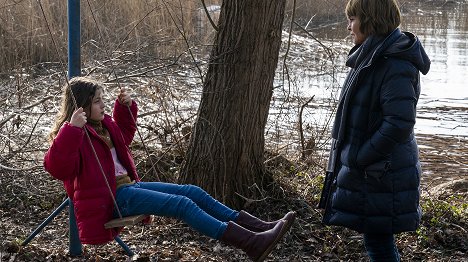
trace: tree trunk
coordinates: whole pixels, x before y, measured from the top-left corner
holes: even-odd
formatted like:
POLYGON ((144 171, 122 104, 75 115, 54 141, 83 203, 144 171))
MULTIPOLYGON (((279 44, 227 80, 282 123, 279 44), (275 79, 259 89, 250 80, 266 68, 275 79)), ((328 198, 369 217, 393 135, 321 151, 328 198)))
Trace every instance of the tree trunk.
POLYGON ((186 161, 182 169, 180 182, 199 185, 217 199, 234 208, 242 208, 246 198, 258 197, 256 191, 270 181, 271 177, 265 173, 264 163, 264 132, 273 90, 273 83, 281 42, 282 23, 284 18, 285 0, 254 1, 242 0, 225 0, 222 4, 215 44, 211 54, 211 61, 207 72, 197 118, 186 157, 186 161))

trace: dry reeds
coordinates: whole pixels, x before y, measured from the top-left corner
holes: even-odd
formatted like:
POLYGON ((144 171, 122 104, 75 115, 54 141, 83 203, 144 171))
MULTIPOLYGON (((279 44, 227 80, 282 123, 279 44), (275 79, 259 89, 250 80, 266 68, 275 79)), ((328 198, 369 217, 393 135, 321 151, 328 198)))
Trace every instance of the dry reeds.
MULTIPOLYGON (((194 37, 197 16, 202 5, 199 1, 134 0, 113 0, 107 1, 87 0, 81 2, 82 61, 110 58, 123 50, 129 51, 137 50, 146 54, 161 57, 177 56, 187 48, 186 40, 194 37)), ((67 1, 43 0, 39 2, 34 0, 6 1, 0 7, 0 71, 31 66, 39 63, 64 61, 67 56, 67 28, 68 24, 67 11, 67 1), (53 46, 52 38, 56 42, 59 50, 58 55, 53 46), (53 34, 48 33, 48 27, 53 34)))
MULTIPOLYGON (((180 1, 157 0, 86 0, 81 2, 82 62, 86 63, 93 60, 106 59, 121 55, 125 52, 135 52, 160 58, 174 57, 191 48, 193 43, 201 47, 211 44, 214 30, 209 23, 203 8, 203 1, 195 0, 180 1)), ((19 1, 5 0, 0 7, 0 73, 6 70, 23 68, 42 63, 65 61, 67 56, 67 27, 68 23, 67 10, 67 1, 41 0, 27 0, 19 1), (57 43, 58 52, 54 49, 52 39, 57 43), (43 6, 44 14, 39 6, 43 6), (48 31, 49 26, 52 36, 48 31)), ((334 20, 338 17, 343 18, 343 11, 345 0, 287 0, 290 14, 295 4, 297 22, 304 24, 313 23, 319 24, 334 20)), ((205 0, 204 4, 209 7, 220 5, 222 1, 216 0, 205 0)), ((218 11, 212 11, 211 14, 216 21, 218 11)))

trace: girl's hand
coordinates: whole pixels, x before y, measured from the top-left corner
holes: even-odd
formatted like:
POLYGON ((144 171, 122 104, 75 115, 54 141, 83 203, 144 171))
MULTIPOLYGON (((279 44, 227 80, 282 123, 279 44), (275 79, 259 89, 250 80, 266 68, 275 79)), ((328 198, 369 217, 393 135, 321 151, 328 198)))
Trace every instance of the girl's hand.
POLYGON ((86 124, 87 120, 86 113, 84 112, 82 107, 80 107, 72 114, 70 122, 71 125, 77 127, 81 128, 86 124))
POLYGON ((129 93, 126 92, 125 88, 121 88, 121 91, 119 95, 118 96, 118 101, 122 104, 127 106, 131 106, 132 102, 132 99, 129 93))

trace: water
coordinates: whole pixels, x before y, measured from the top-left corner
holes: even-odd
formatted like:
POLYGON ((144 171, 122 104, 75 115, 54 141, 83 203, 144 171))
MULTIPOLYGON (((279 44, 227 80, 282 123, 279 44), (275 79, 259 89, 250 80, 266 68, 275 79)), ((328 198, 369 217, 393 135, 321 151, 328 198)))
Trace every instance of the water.
MULTIPOLYGON (((418 36, 432 62, 430 72, 426 75, 421 75, 421 84, 422 88, 418 108, 417 122, 415 128, 416 134, 451 136, 460 136, 468 138, 468 89, 467 85, 468 79, 468 2, 461 4, 434 4, 415 3, 402 6, 403 20, 401 27, 402 31, 408 31, 418 36)), ((300 92, 303 97, 310 97, 314 95, 323 98, 330 97, 329 92, 339 92, 333 88, 341 86, 348 68, 340 67, 334 76, 335 81, 331 82, 329 75, 322 76, 304 77, 300 79, 298 85, 303 87, 300 92)), ((344 63, 343 59, 352 45, 346 29, 346 22, 342 22, 329 27, 319 29, 310 28, 317 38, 323 39, 324 44, 334 48, 343 57, 336 59, 336 64, 344 63)), ((308 49, 300 50, 303 56, 313 57, 314 53, 308 54, 308 49)), ((306 72, 308 67, 298 67, 302 72, 306 72)), ((313 45, 314 40, 308 40, 307 45, 313 45)), ((311 121, 311 115, 306 115, 307 121, 311 121)), ((326 123, 326 119, 322 119, 321 123, 326 123)), ((315 107, 323 108, 315 104, 315 107)))
POLYGON ((419 113, 415 129, 417 133, 458 136, 468 136, 468 90, 467 86, 468 78, 468 3, 458 5, 452 4, 439 7, 430 5, 419 4, 409 8, 405 14, 402 29, 413 32, 419 37, 432 61, 430 72, 421 78, 422 90, 419 105, 419 113))

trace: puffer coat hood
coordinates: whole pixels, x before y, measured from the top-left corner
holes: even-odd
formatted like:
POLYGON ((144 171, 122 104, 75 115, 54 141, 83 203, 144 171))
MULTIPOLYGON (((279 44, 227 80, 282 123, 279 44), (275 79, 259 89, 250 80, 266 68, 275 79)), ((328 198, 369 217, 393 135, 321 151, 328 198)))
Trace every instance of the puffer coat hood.
POLYGON ((398 38, 383 53, 384 56, 392 57, 398 59, 405 60, 412 63, 412 65, 420 71, 424 75, 428 74, 430 67, 430 60, 421 44, 419 40, 416 36, 411 33, 407 32, 401 32, 398 36, 399 30, 398 28, 395 32, 395 34, 398 38))
POLYGON ((416 230, 419 224, 421 213, 419 205, 419 184, 421 171, 416 140, 413 131, 416 118, 416 107, 420 92, 420 73, 427 74, 430 67, 430 61, 419 40, 412 34, 396 29, 386 38, 369 36, 364 43, 351 49, 346 63, 351 69, 342 88, 332 133, 333 140, 328 170, 333 176, 332 187, 321 197, 326 200, 324 218, 325 224, 344 226, 360 232, 369 233, 396 233, 416 230))

